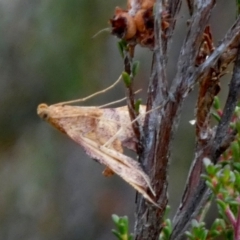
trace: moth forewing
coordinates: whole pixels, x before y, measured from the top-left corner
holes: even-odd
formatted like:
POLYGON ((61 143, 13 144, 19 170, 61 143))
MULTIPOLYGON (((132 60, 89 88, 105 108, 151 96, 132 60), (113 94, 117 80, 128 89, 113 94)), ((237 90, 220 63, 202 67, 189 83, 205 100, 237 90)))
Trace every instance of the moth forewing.
POLYGON ((59 130, 66 133, 66 130, 69 129, 73 128, 84 134, 94 131, 96 124, 95 118, 96 119, 100 118, 103 113, 102 109, 101 109, 94 107, 83 107, 73 106, 63 105, 65 106, 59 105, 51 105, 49 106, 45 104, 40 104, 38 107, 37 112, 40 117, 48 122, 59 130))
POLYGON ((130 168, 135 170, 136 171, 142 176, 146 183, 149 189, 154 196, 156 195, 151 185, 149 177, 147 175, 142 169, 139 163, 133 159, 123 154, 116 151, 103 146, 100 146, 100 149, 107 154, 123 164, 130 168))
MULTIPOLYGON (((49 106, 45 104, 40 104, 37 111, 39 116, 48 122, 56 128, 67 135, 84 148, 87 154, 94 159, 108 168, 106 172, 107 175, 111 175, 112 172, 116 173, 143 195, 145 198, 156 206, 158 206, 153 198, 155 194, 151 186, 149 178, 138 163, 133 159, 123 154, 122 146, 128 147, 130 149, 135 150, 136 146, 136 140, 132 128, 127 106, 116 108, 81 107, 76 106, 62 105, 58 104, 49 106)), ((145 107, 141 107, 141 114, 144 115, 145 107)), ((143 117, 139 122, 143 123, 143 117)))
MULTIPOLYGON (((121 142, 122 146, 123 146, 131 150, 136 151, 136 147, 137 141, 136 137, 133 131, 131 121, 129 115, 128 107, 124 105, 124 107, 105 109, 105 111, 102 118, 105 125, 108 125, 109 119, 109 114, 107 114, 107 111, 116 111, 116 119, 118 126, 118 127, 108 138, 104 144, 107 147, 118 138, 121 142)), ((143 124, 146 107, 142 105, 141 105, 139 109, 139 122, 142 127, 143 124)))
POLYGON ((89 139, 80 136, 76 136, 73 132, 70 132, 69 135, 72 139, 80 144, 85 150, 89 156, 96 160, 100 163, 106 166, 122 178, 133 187, 140 193, 149 201, 154 205, 159 207, 151 195, 155 194, 149 194, 148 191, 153 191, 150 184, 150 180, 148 177, 143 171, 138 163, 134 160, 130 158, 125 155, 119 153, 114 150, 108 149, 100 146, 95 142, 89 139))

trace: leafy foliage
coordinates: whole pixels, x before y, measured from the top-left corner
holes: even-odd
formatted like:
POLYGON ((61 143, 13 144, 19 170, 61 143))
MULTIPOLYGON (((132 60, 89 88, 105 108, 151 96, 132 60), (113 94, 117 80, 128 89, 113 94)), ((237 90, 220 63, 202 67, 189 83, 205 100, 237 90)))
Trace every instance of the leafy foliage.
POLYGON ((114 235, 119 239, 117 240, 131 240, 133 239, 133 235, 131 234, 129 234, 129 223, 128 218, 127 216, 121 217, 118 216, 114 214, 113 213, 112 218, 113 220, 117 229, 118 230, 113 229, 112 231, 114 235))

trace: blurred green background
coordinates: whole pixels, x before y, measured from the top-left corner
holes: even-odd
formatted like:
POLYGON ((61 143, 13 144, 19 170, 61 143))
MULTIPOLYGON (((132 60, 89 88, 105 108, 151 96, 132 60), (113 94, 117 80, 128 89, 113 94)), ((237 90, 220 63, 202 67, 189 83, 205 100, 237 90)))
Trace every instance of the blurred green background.
MULTIPOLYGON (((83 97, 108 86, 117 79, 124 67, 116 46, 117 39, 107 33, 103 33, 95 38, 91 38, 95 33, 108 26, 108 19, 112 17, 115 6, 126 6, 125 1, 83 0, 0 0, 0 239, 11 240, 19 239, 30 240, 66 239, 70 240, 81 239, 114 239, 111 233, 112 223, 110 214, 129 215, 133 230, 135 191, 118 177, 104 178, 101 173, 104 168, 90 159, 79 146, 36 116, 36 108, 39 103, 45 102, 49 104, 83 97)), ((193 157, 194 139, 194 128, 188 123, 194 116, 196 93, 192 93, 184 107, 179 130, 175 139, 170 168, 170 201, 173 213, 180 199, 190 162, 193 157)), ((234 1, 229 2, 221 0, 214 11, 212 22, 216 44, 235 19, 234 1)), ((183 7, 171 47, 168 73, 170 79, 174 76, 179 49, 186 32, 186 22, 188 16, 185 5, 183 7)), ((139 95, 145 100, 147 84, 151 63, 151 51, 137 48, 136 59, 141 61, 141 68, 136 80, 136 89, 142 88, 143 92, 139 95)), ((124 97, 124 89, 123 84, 115 89, 99 97, 90 100, 86 105, 99 105, 124 97)))

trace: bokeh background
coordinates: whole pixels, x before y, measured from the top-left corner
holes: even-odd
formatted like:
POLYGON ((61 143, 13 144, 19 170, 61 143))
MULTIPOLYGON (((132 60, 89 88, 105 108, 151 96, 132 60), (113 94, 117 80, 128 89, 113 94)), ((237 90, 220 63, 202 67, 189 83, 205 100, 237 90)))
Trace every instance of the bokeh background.
MULTIPOLYGON (((117 79, 124 67, 116 45, 117 39, 106 32, 94 38, 91 37, 102 29, 108 27, 108 19, 113 16, 115 6, 125 7, 126 3, 122 0, 0 0, 0 239, 11 240, 21 239, 28 240, 41 240, 114 239, 110 229, 114 228, 110 214, 129 215, 132 231, 134 225, 135 191, 117 176, 106 178, 101 175, 103 167, 90 159, 77 144, 38 118, 36 108, 39 103, 45 102, 49 104, 83 97, 108 86, 117 79)), ((187 99, 184 107, 179 129, 175 139, 169 171, 169 196, 173 214, 180 200, 189 165, 193 157, 194 141, 194 127, 187 122, 194 118, 196 91, 187 99)), ((218 0, 211 21, 213 28, 215 42, 218 42, 235 19, 234 1, 218 0)), ((186 32, 186 22, 189 16, 184 5, 183 7, 171 47, 168 73, 169 79, 173 78, 176 68, 179 49, 186 32)), ((139 96, 145 99, 151 63, 151 52, 147 49, 137 48, 136 59, 141 61, 141 68, 136 80, 136 89, 143 88, 142 92, 139 96)), ((124 97, 124 86, 120 84, 117 88, 87 102, 86 105, 99 105, 124 97)), ((222 92, 223 99, 227 82, 226 77, 222 92)))

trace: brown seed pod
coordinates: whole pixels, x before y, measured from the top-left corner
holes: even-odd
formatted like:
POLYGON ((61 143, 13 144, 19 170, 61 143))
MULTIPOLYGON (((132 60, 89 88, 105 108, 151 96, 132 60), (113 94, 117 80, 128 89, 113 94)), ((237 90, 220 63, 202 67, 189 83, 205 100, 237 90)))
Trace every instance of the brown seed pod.
POLYGON ((145 10, 153 7, 155 3, 155 0, 143 0, 139 1, 129 0, 127 2, 127 9, 129 10, 133 8, 137 11, 140 9, 145 9, 145 10))
POLYGON ((128 12, 116 6, 114 18, 110 19, 110 22, 112 26, 112 34, 115 35, 120 38, 123 39, 127 40, 133 38, 136 34, 137 30, 135 22, 133 18, 128 13, 128 12))
POLYGON ((135 20, 136 27, 139 32, 143 32, 146 31, 146 27, 144 19, 144 15, 146 11, 147 10, 139 10, 134 17, 134 22, 135 20))

